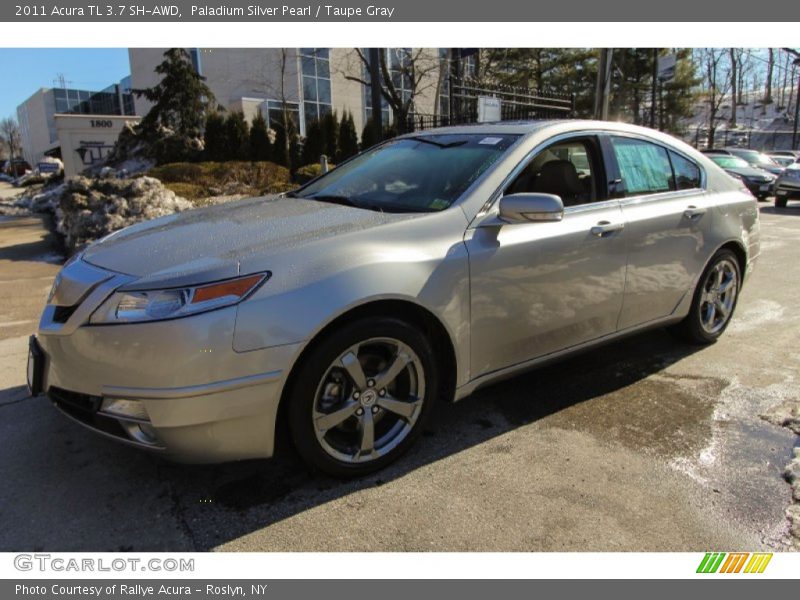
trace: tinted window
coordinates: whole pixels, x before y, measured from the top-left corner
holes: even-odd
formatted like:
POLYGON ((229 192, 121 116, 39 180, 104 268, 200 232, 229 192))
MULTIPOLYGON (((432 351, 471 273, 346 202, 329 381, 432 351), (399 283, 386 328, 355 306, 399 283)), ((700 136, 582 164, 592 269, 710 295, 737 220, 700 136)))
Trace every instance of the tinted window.
POLYGON ((670 191, 675 189, 672 170, 666 148, 634 138, 612 138, 612 144, 626 191, 626 195, 631 196, 635 195, 670 191))
POLYGON ((669 156, 672 163, 676 184, 678 190, 692 189, 699 188, 701 184, 701 175, 699 167, 693 162, 676 153, 670 151, 669 156))
POLYGON ((506 194, 522 193, 540 193, 555 194, 561 198, 565 206, 578 205, 596 200, 596 175, 592 164, 598 164, 593 159, 594 145, 585 140, 570 140, 555 144, 538 153, 529 164, 509 186, 505 191, 506 194))

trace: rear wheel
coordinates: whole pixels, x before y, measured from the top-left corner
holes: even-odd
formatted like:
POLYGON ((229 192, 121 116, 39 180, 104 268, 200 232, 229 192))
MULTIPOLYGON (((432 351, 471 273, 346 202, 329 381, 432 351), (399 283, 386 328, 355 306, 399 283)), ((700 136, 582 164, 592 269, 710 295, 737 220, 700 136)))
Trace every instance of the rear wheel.
POLYGON ((349 324, 323 339, 310 353, 299 368, 289 401, 288 414, 291 433, 297 450, 308 463, 329 474, 341 477, 358 476, 383 468, 404 453, 418 437, 438 394, 438 376, 432 346, 421 332, 403 321, 387 318, 371 318, 349 324))
POLYGON ((731 250, 723 249, 716 253, 703 273, 695 290, 690 311, 686 318, 672 329, 681 337, 695 344, 709 344, 715 342, 726 329, 733 315, 741 285, 741 276, 737 257, 731 250))

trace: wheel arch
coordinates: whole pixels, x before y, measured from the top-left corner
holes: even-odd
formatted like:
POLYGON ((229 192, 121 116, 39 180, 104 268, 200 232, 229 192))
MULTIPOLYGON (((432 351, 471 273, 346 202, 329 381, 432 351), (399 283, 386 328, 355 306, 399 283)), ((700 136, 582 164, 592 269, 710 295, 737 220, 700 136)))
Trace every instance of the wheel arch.
POLYGON ((340 327, 357 320, 372 317, 398 318, 417 328, 425 334, 433 346, 434 352, 442 377, 441 399, 452 402, 455 392, 458 367, 454 342, 448 330, 439 318, 427 308, 411 301, 399 299, 381 299, 367 302, 351 308, 329 322, 316 333, 300 352, 293 364, 283 386, 279 403, 276 427, 276 450, 286 445, 289 439, 287 434, 286 410, 300 367, 314 348, 323 340, 334 334, 340 327))
POLYGON ((713 258, 720 250, 729 249, 735 254, 740 271, 740 275, 742 282, 744 281, 747 265, 747 252, 745 249, 743 244, 738 240, 729 240, 718 247, 707 261, 703 270, 708 267, 708 265, 713 258))

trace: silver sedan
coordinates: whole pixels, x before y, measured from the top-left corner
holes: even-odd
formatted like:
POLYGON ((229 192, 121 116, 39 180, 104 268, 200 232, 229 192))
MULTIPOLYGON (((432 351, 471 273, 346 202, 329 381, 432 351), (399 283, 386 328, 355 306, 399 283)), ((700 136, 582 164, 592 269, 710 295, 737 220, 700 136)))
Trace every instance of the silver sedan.
POLYGON ((299 453, 313 466, 337 476, 353 476, 379 469, 400 456, 418 437, 437 402, 462 399, 480 386, 581 350, 650 328, 667 326, 691 343, 706 344, 717 340, 731 320, 741 286, 759 252, 759 221, 755 200, 740 183, 686 144, 652 130, 607 122, 543 121, 445 128, 398 137, 370 149, 296 191, 281 197, 263 197, 181 213, 124 229, 92 245, 66 265, 57 278, 30 348, 28 375, 32 393, 46 393, 67 416, 105 436, 183 461, 212 462, 272 456, 277 430, 288 431, 299 453))

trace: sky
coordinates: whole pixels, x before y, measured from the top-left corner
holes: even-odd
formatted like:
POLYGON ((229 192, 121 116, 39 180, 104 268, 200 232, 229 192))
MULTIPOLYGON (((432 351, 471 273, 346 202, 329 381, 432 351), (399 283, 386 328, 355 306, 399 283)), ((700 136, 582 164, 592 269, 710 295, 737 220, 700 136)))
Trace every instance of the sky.
POLYGON ((64 75, 68 87, 91 90, 100 90, 130 74, 127 48, 53 49, 24 49, 0 48, 0 111, 0 118, 16 115, 16 108, 39 88, 57 86, 54 82, 60 74, 64 75))

